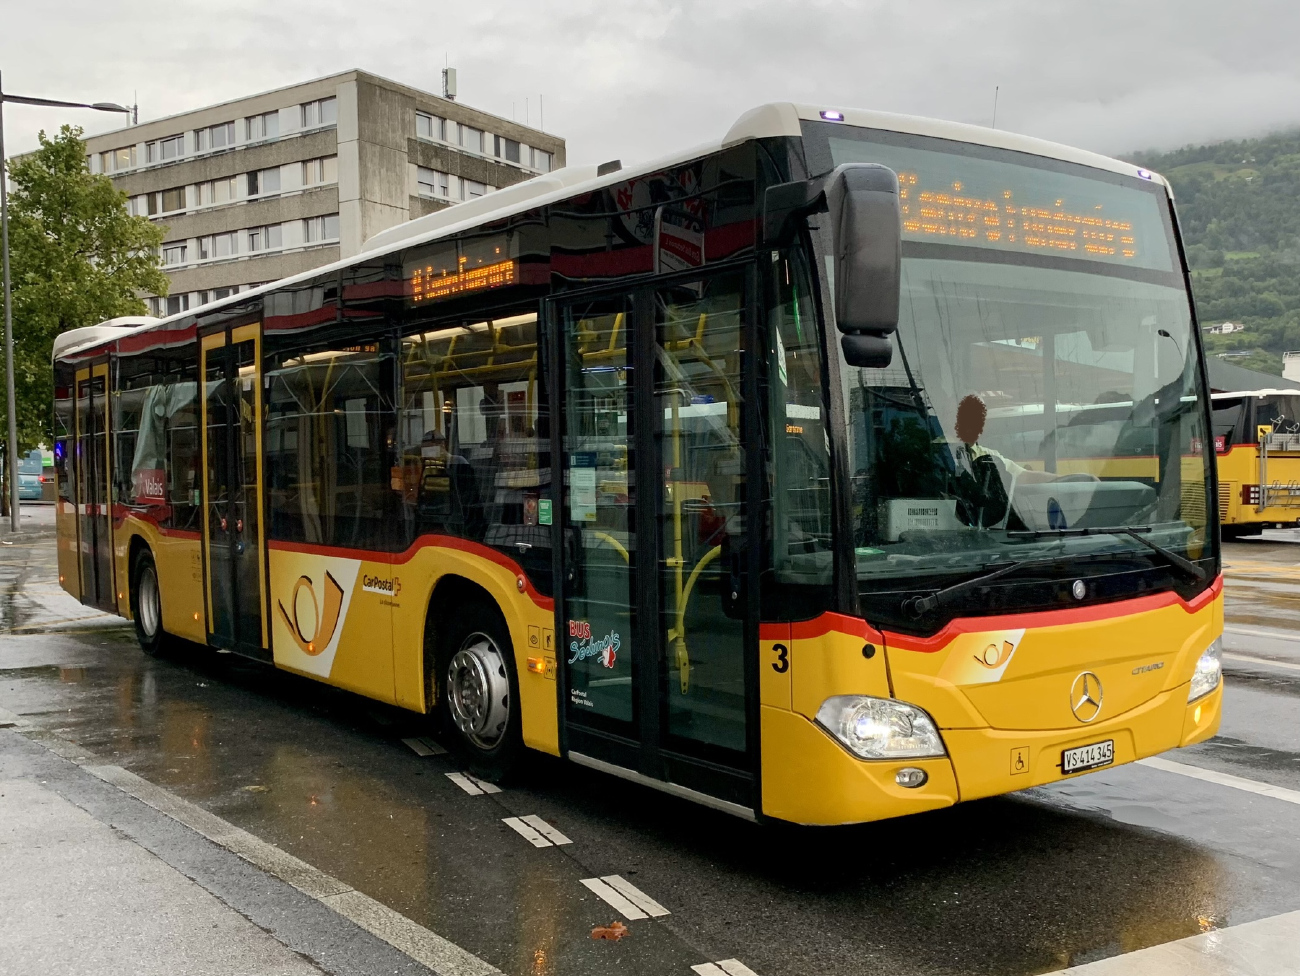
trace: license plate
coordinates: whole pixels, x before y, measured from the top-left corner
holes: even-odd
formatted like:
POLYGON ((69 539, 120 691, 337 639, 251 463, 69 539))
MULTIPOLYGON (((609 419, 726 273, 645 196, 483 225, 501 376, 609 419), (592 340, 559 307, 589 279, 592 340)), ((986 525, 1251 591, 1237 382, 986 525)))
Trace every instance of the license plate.
POLYGON ((1063 750, 1061 768, 1064 775, 1100 768, 1114 763, 1114 740, 1107 740, 1100 742, 1063 750))

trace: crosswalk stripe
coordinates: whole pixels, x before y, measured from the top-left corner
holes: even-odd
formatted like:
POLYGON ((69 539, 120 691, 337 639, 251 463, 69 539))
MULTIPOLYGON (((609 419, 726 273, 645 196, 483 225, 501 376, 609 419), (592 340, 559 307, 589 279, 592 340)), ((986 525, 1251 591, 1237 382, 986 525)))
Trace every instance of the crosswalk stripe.
POLYGON ((573 843, 568 837, 537 815, 528 815, 519 819, 532 827, 555 846, 560 846, 573 843))
POLYGON ((1146 759, 1138 760, 1139 764, 1215 784, 1300 805, 1300 792, 1183 763, 1175 762, 1158 757, 1152 757, 1146 759))
POLYGON ((530 824, 517 817, 503 818, 503 822, 531 843, 534 847, 541 848, 553 846, 552 842, 540 833, 530 824))
POLYGON ((600 878, 582 879, 581 883, 612 907, 623 917, 632 920, 645 918, 648 916, 631 902, 600 878))
POLYGON ((435 741, 426 737, 403 738, 401 741, 420 757, 426 757, 446 754, 447 750, 435 741))
POLYGON ((649 915, 655 917, 665 916, 671 913, 668 910, 622 877, 615 875, 600 878, 649 915))
POLYGON ((501 788, 489 782, 484 781, 465 773, 454 772, 445 774, 448 778, 468 794, 472 796, 501 793, 501 788))
POLYGON ((692 970, 700 976, 758 976, 747 966, 735 959, 728 959, 713 963, 705 963, 692 966, 692 970))

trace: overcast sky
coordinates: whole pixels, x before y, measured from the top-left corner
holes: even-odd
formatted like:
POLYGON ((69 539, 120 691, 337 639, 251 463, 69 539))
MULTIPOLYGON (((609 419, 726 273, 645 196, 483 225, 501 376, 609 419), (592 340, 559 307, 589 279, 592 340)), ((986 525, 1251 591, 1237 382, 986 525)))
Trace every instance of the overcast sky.
MULTIPOLYGON (((0 67, 7 92, 75 100, 130 102, 138 94, 142 121, 355 67, 436 92, 446 58, 458 69, 461 102, 507 117, 539 122, 539 94, 544 100, 544 128, 567 138, 570 162, 644 159, 718 137, 749 107, 773 99, 870 108, 986 124, 992 121, 995 86, 999 86, 997 126, 1112 154, 1248 135, 1300 125, 1300 3, 1295 0, 847 0, 843 2, 608 0, 459 0, 206 0, 95 0, 0 0, 0 67)), ((91 133, 117 127, 117 116, 82 111, 58 112, 10 105, 5 111, 7 151, 33 149, 38 129, 74 120, 91 133)))

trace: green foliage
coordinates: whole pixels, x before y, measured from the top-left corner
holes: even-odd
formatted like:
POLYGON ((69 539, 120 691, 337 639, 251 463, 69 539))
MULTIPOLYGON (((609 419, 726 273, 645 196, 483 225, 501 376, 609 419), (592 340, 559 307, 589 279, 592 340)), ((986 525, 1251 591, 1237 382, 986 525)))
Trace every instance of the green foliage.
POLYGON ((1203 326, 1229 321, 1244 323, 1246 331, 1226 336, 1205 336, 1207 351, 1212 355, 1227 352, 1247 353, 1230 359, 1235 364, 1280 376, 1283 351, 1300 349, 1300 130, 1260 138, 1184 148, 1167 153, 1141 153, 1133 160, 1166 176, 1174 188, 1178 214, 1189 261, 1198 316, 1203 326))
MULTIPOLYGON (((146 314, 140 292, 166 295, 168 285, 158 252, 165 231, 144 218, 128 214, 126 194, 117 190, 108 177, 88 173, 81 128, 64 126, 53 140, 41 131, 39 150, 10 162, 9 230, 15 346, 15 380, 20 451, 50 440, 52 424, 52 342, 59 333, 117 316, 146 314)), ((0 418, 5 406, 0 396, 0 418)))

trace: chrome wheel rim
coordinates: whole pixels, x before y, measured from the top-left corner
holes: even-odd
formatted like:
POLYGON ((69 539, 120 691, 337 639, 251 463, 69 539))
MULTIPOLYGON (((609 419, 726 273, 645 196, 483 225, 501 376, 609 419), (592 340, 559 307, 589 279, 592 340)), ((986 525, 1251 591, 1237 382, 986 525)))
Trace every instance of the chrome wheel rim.
POLYGON ((490 749, 504 737, 510 714, 510 692, 504 657, 491 637, 482 633, 473 633, 467 637, 449 663, 447 675, 447 697, 450 714, 459 731, 472 743, 480 748, 490 749))
POLYGON ((153 638, 159 631, 161 617, 159 592, 156 574, 152 566, 147 566, 141 572, 138 584, 138 615, 142 632, 149 638, 153 638))

